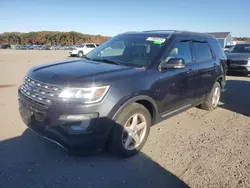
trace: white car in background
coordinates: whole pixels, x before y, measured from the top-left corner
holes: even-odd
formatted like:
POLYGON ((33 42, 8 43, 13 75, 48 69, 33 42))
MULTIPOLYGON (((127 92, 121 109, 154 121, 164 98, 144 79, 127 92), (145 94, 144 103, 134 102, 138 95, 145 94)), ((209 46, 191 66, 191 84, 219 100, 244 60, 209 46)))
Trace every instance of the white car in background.
POLYGON ((98 46, 100 45, 98 44, 91 43, 87 43, 82 45, 81 45, 70 48, 69 54, 71 55, 69 56, 75 56, 82 57, 87 54, 98 46))

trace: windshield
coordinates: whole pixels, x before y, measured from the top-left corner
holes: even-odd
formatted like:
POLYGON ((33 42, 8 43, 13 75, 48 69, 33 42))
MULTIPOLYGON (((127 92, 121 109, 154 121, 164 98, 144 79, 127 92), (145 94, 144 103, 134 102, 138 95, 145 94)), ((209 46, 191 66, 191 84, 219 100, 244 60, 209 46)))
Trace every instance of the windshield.
POLYGON ((166 40, 166 38, 153 37, 134 35, 119 35, 114 37, 108 41, 99 46, 89 53, 86 57, 90 59, 99 61, 103 60, 116 62, 123 65, 137 67, 145 67, 149 65, 153 59, 159 52, 161 48, 166 40))
POLYGON ((250 53, 250 44, 246 45, 237 45, 233 46, 230 50, 231 53, 250 53))

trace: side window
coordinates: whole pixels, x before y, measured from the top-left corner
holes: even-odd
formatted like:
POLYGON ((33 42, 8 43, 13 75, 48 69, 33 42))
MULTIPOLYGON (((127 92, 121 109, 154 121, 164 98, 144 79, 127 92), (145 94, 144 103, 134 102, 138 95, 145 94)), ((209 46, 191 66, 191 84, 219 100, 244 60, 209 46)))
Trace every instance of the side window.
POLYGON ((166 63, 169 59, 174 58, 183 58, 185 62, 185 64, 190 63, 192 59, 190 47, 190 42, 188 41, 179 41, 181 42, 176 42, 172 48, 172 49, 166 58, 166 63))
POLYGON ((89 48, 95 48, 94 44, 87 44, 86 47, 89 48))
POLYGON ((210 49, 207 43, 205 42, 193 42, 193 48, 195 56, 196 61, 198 62, 211 60, 213 57, 210 49))

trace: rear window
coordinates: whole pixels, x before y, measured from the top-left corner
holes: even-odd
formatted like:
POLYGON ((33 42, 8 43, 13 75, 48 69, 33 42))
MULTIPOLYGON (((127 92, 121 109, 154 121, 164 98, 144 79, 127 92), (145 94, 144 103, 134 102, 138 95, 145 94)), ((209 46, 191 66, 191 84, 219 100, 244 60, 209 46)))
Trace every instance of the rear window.
POLYGON ((213 57, 210 49, 208 44, 205 42, 193 42, 193 48, 195 56, 196 61, 198 62, 211 60, 213 57))
POLYGON ((219 58, 224 59, 226 58, 224 51, 220 44, 218 40, 212 40, 210 43, 212 47, 213 52, 216 53, 216 54, 219 58))

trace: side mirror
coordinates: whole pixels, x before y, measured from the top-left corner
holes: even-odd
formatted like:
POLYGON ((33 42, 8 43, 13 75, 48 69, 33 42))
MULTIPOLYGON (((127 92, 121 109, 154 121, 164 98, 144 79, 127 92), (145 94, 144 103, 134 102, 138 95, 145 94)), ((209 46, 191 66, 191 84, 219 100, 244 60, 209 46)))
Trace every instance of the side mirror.
POLYGON ((169 59, 166 63, 165 61, 162 65, 161 63, 161 68, 164 69, 180 69, 185 68, 185 63, 184 59, 180 58, 173 58, 169 59))

